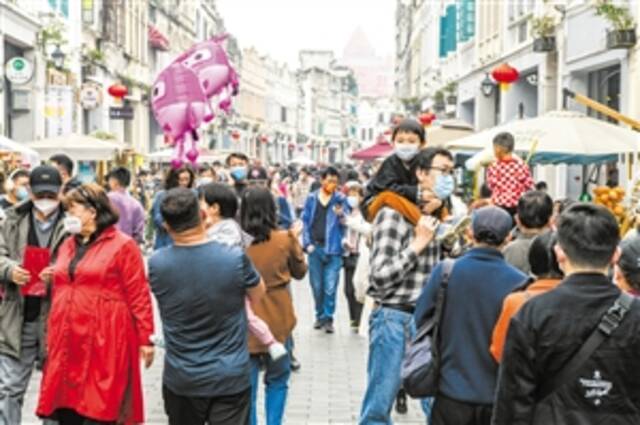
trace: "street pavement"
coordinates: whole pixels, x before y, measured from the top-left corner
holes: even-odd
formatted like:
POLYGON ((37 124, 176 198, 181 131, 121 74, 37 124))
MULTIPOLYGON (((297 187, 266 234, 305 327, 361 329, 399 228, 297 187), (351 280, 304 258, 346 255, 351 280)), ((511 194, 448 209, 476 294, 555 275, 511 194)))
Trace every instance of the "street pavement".
MULTIPOLYGON (((350 329, 346 301, 343 294, 342 281, 338 290, 336 333, 332 335, 313 329, 313 303, 308 280, 293 283, 293 294, 298 320, 298 324, 294 332, 295 344, 295 353, 302 365, 300 371, 292 374, 284 424, 291 425, 356 424, 366 384, 367 340, 363 337, 352 333, 350 329)), ((151 368, 143 372, 146 418, 146 424, 155 425, 167 424, 161 396, 162 350, 158 348, 156 360, 151 368)), ((28 425, 40 424, 34 413, 37 401, 38 384, 41 377, 41 373, 34 373, 25 402, 23 424, 28 425)), ((393 415, 394 423, 405 424, 425 424, 424 415, 415 401, 410 401, 408 415, 393 415)), ((259 423, 264 424, 262 389, 259 395, 259 423)))

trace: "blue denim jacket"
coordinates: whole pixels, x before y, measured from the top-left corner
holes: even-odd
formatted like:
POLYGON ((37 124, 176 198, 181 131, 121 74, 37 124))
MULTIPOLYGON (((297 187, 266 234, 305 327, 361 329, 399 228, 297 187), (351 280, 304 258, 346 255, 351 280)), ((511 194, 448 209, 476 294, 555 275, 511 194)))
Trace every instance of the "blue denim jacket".
MULTIPOLYGON (((325 249, 326 254, 331 255, 343 255, 342 241, 345 233, 345 226, 340 219, 335 213, 333 209, 336 205, 342 205, 345 217, 352 210, 346 201, 346 197, 342 193, 335 192, 329 202, 327 214, 327 223, 325 249)), ((319 191, 315 191, 310 194, 305 203, 304 210, 302 214, 303 227, 303 246, 305 249, 312 244, 311 232, 313 220, 315 216, 316 208, 319 201, 318 196, 319 191)))

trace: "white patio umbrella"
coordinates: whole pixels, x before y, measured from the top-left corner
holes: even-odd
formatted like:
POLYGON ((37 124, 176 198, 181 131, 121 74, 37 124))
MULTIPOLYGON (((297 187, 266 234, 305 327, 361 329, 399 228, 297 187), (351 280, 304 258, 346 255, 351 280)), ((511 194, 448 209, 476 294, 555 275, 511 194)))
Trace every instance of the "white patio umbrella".
POLYGON ((68 135, 35 141, 26 145, 38 152, 42 157, 47 158, 56 154, 62 153, 66 154, 75 161, 87 161, 110 160, 114 159, 114 155, 119 151, 126 149, 124 144, 114 141, 109 141, 96 138, 88 135, 78 134, 74 133, 68 135))
POLYGON ((483 131, 467 137, 456 140, 447 144, 450 149, 465 150, 483 150, 490 151, 492 147, 492 140, 498 133, 509 132, 515 136, 515 151, 523 153, 531 153, 536 155, 536 162, 547 163, 587 164, 601 161, 619 154, 636 152, 640 144, 640 133, 604 121, 589 117, 579 112, 565 111, 553 111, 539 117, 515 121, 483 131))
POLYGON ((20 143, 12 140, 4 136, 0 135, 0 151, 16 152, 21 154, 22 162, 23 165, 28 166, 32 168, 36 166, 40 163, 40 156, 38 152, 30 148, 25 144, 20 143))
POLYGON ((294 158, 288 163, 296 164, 302 166, 311 166, 316 164, 316 161, 313 160, 305 156, 298 156, 294 158))
POLYGON ((445 120, 432 127, 426 128, 427 140, 427 145, 431 147, 434 146, 446 146, 451 142, 472 135, 474 131, 473 127, 467 123, 461 120, 445 120))
MULTIPOLYGON (((228 154, 220 152, 217 152, 205 149, 199 149, 200 155, 198 158, 198 163, 212 163, 216 161, 224 162, 228 154)), ((145 156, 151 162, 155 162, 166 163, 170 162, 173 158, 173 148, 167 148, 152 153, 145 156)))

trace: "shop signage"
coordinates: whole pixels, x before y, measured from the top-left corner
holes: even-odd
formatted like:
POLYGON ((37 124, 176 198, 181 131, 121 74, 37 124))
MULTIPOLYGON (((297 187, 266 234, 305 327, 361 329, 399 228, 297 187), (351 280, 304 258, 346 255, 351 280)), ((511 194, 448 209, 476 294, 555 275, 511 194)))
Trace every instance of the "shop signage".
POLYGON ((31 79, 33 75, 33 66, 30 61, 22 57, 14 57, 7 62, 5 66, 5 75, 8 80, 13 84, 19 85, 28 83, 31 79))
POLYGON ((83 109, 92 110, 97 108, 101 104, 102 100, 102 95, 100 87, 95 84, 90 83, 86 83, 82 85, 79 94, 79 102, 83 109))
POLYGON ((44 114, 46 122, 46 129, 47 137, 61 136, 72 133, 73 121, 73 112, 74 92, 72 87, 68 86, 58 86, 50 85, 47 89, 45 97, 45 103, 44 114))
POLYGON ((128 106, 121 107, 110 107, 109 112, 110 119, 119 120, 131 120, 134 116, 134 112, 132 107, 128 106))

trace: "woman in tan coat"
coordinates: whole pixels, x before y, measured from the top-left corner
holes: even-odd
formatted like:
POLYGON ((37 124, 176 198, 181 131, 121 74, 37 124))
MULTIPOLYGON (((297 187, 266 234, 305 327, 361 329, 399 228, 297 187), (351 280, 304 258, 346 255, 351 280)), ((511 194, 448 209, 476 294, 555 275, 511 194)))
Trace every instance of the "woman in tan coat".
MULTIPOLYGON (((295 314, 289 287, 292 278, 301 279, 305 276, 307 269, 304 254, 298 239, 299 233, 295 231, 278 230, 276 208, 272 194, 266 189, 256 187, 244 192, 241 204, 241 223, 243 230, 254 238, 251 246, 247 248, 247 254, 266 283, 267 293, 259 303, 252 305, 255 314, 266 322, 277 340, 288 346, 291 334, 296 322, 295 314)), ((255 337, 249 335, 249 346, 252 367, 251 374, 252 392, 251 425, 257 424, 256 403, 260 365, 265 366, 265 408, 268 425, 277 425, 281 423, 285 408, 290 374, 290 355, 273 362, 266 354, 267 350, 255 337)))

